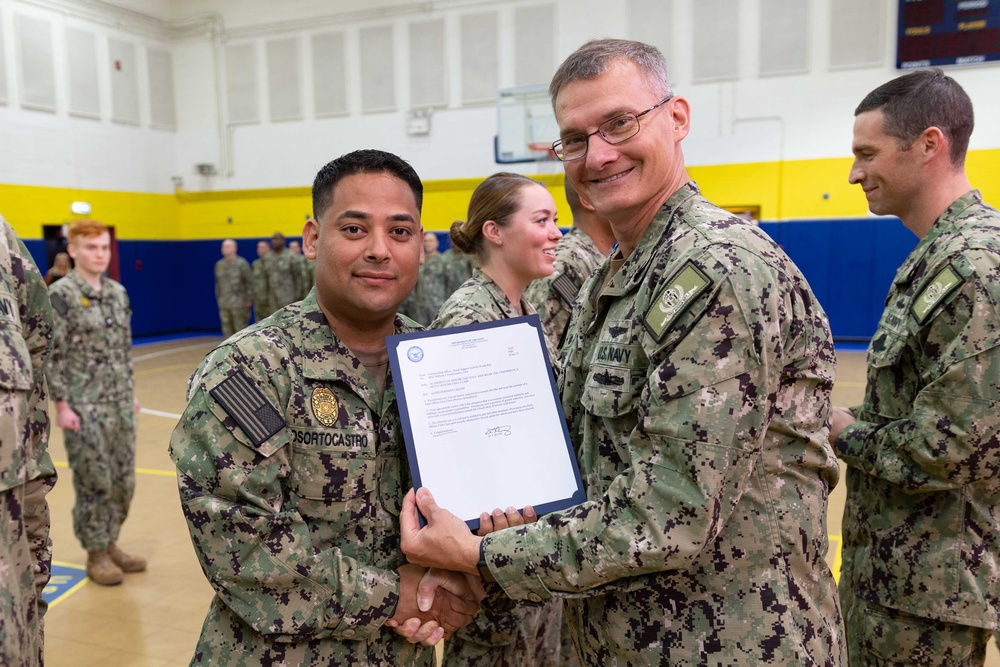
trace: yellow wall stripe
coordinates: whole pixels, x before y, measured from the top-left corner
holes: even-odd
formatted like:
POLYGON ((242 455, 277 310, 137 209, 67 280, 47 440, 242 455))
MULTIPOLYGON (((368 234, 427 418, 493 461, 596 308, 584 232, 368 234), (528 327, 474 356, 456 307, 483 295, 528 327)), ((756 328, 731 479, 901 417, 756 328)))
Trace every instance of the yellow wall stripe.
MULTIPOLYGON (((0 184, 0 211, 24 239, 41 239, 43 225, 67 223, 79 218, 69 212, 70 201, 90 201, 93 217, 115 227, 119 239, 173 240, 266 237, 277 231, 298 237, 312 209, 310 187, 155 194, 0 184)), ((861 189, 848 183, 851 158, 824 159, 695 166, 688 170, 709 199, 724 207, 759 206, 763 220, 866 217, 867 205, 861 189)), ((423 220, 426 230, 446 231, 452 222, 464 218, 470 194, 482 178, 426 181, 423 220)), ((1000 206, 1000 149, 970 151, 965 168, 974 187, 980 188, 986 201, 1000 206)), ((562 193, 563 173, 534 176, 551 188, 559 208, 560 224, 567 227, 571 217, 562 193)))

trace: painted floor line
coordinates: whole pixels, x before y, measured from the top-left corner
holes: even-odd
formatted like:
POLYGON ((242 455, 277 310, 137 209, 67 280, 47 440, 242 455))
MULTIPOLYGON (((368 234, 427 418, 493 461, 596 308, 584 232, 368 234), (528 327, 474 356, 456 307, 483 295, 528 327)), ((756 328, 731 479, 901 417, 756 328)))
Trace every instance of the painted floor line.
POLYGON ((144 408, 141 408, 140 413, 146 414, 178 420, 180 419, 182 415, 174 413, 167 412, 144 408))
POLYGON ((218 340, 213 340, 197 344, 173 348, 151 352, 133 357, 133 362, 143 361, 157 357, 170 355, 189 350, 199 349, 203 349, 207 347, 215 348, 218 344, 218 340))
MULTIPOLYGON (((163 470, 137 467, 134 471, 138 474, 152 475, 157 476, 176 477, 176 470, 163 470)), ((67 461, 53 461, 53 466, 60 468, 69 468, 69 465, 67 461)))

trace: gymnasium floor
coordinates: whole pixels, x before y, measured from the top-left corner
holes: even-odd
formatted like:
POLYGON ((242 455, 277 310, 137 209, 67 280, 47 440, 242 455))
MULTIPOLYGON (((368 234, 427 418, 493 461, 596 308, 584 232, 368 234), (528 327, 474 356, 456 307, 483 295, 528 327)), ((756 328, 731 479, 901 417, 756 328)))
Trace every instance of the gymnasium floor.
MULTIPOLYGON (((136 494, 118 545, 150 559, 148 571, 127 576, 123 585, 104 588, 88 581, 82 571, 87 556, 73 535, 71 520, 73 490, 60 429, 53 428, 50 449, 61 479, 49 497, 53 520, 54 560, 58 568, 47 597, 57 596, 46 617, 46 664, 55 667, 173 667, 189 664, 212 592, 195 557, 180 508, 173 467, 166 450, 170 433, 183 408, 187 379, 200 361, 221 339, 205 337, 139 345, 133 349, 138 397, 143 407, 138 426, 136 494)), ((834 392, 834 404, 850 406, 859 402, 864 388, 864 352, 839 352, 839 377, 834 392)), ((843 484, 838 486, 831 497, 829 524, 832 548, 828 560, 837 572, 839 565, 839 539, 844 498, 843 484)), ((991 643, 986 666, 1000 667, 1000 655, 991 643)))

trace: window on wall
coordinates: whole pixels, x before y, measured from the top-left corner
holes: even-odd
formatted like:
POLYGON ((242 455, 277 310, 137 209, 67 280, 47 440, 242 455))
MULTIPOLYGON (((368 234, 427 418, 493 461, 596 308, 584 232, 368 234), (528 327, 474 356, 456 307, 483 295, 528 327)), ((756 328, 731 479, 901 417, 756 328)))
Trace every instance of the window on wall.
POLYGON ((761 0, 760 27, 760 75, 795 74, 809 71, 809 3, 801 0, 761 0))
POLYGON ((259 118, 256 77, 256 63, 254 43, 227 45, 225 53, 226 65, 226 89, 228 116, 229 122, 234 123, 258 122, 259 118))
POLYGON ((884 0, 837 0, 831 7, 829 16, 830 34, 830 69, 844 69, 864 67, 880 67, 884 61, 884 48, 886 13, 884 0))
POLYGON ((96 35, 92 32, 67 27, 65 38, 67 65, 67 71, 69 75, 69 110, 71 114, 84 117, 100 118, 100 92, 98 82, 98 68, 96 35))
POLYGON ((343 32, 315 34, 311 37, 312 48, 312 61, 315 112, 318 117, 341 115, 348 114, 346 83, 345 47, 343 32))
POLYGON ((169 51, 156 48, 147 48, 147 63, 149 84, 151 127, 172 130, 176 129, 176 114, 175 95, 172 71, 172 58, 169 51))
POLYGON ((294 38, 284 38, 266 41, 269 111, 271 121, 297 120, 302 118, 299 82, 299 55, 298 40, 294 38))
POLYGON ((136 47, 133 43, 112 38, 108 40, 109 54, 109 63, 112 98, 112 120, 119 122, 133 124, 139 124, 140 120, 136 47))
POLYGON ((8 101, 6 69, 4 38, 4 31, 3 16, 0 14, 0 104, 6 104, 8 101))
POLYGON ((21 103, 23 107, 48 111, 56 111, 56 95, 52 27, 51 22, 35 17, 18 15, 16 23, 17 27, 18 53, 22 86, 21 103))
POLYGON ((667 62, 668 68, 672 66, 673 62, 671 50, 672 20, 672 0, 629 0, 628 5, 629 24, 628 22, 629 35, 631 39, 656 46, 663 54, 667 62))
POLYGON ((359 32, 362 97, 362 112, 376 112, 391 111, 396 108, 393 27, 389 25, 362 28, 359 32))
POLYGON ((465 15, 461 17, 460 26, 462 66, 462 103, 467 104, 476 104, 495 102, 497 96, 499 63, 498 48, 498 29, 497 14, 493 12, 465 15))
POLYGON ((443 19, 414 22, 409 25, 410 96, 412 107, 422 107, 443 106, 447 105, 447 94, 445 56, 445 27, 443 19))
POLYGON ((736 79, 738 75, 738 57, 739 39, 738 4, 736 0, 698 0, 693 6, 693 81, 697 83, 736 79))
POLYGON ((513 55, 515 60, 515 85, 520 86, 548 83, 554 73, 554 45, 555 41, 554 10, 552 4, 515 9, 515 46, 513 55))

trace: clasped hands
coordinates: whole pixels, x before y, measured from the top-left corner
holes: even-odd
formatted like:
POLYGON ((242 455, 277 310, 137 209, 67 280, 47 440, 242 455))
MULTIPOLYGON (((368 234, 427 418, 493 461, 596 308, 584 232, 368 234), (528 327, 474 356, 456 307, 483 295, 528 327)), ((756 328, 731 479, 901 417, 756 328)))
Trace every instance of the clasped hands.
POLYGON ((471 533, 464 521, 436 505, 429 491, 422 487, 418 493, 411 489, 405 497, 401 517, 402 548, 410 563, 399 567, 400 593, 395 615, 386 623, 410 642, 432 646, 471 622, 486 594, 477 570, 479 546, 482 537, 494 531, 535 521, 538 517, 530 506, 526 507, 523 516, 513 507, 482 514, 477 535, 471 533), (420 529, 418 507, 427 520, 427 526, 420 529))

